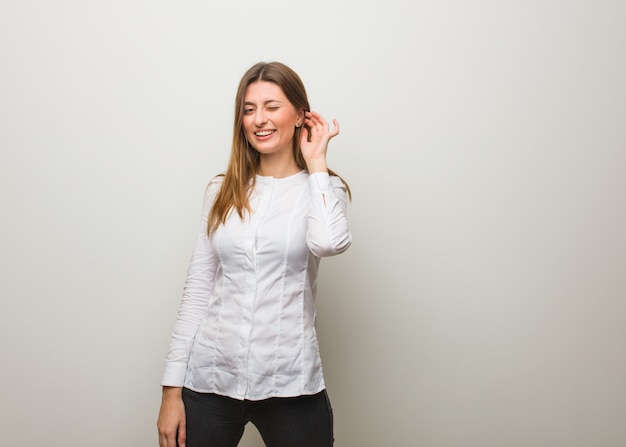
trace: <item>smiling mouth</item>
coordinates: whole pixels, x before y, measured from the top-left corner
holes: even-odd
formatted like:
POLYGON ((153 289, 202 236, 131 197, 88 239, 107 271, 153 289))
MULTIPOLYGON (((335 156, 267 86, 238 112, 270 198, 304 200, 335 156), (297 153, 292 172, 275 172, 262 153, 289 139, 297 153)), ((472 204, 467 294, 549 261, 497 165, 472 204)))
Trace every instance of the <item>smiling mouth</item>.
POLYGON ((260 131, 254 132, 255 136, 262 137, 268 136, 276 132, 274 131, 276 130, 263 130, 265 131, 260 131))

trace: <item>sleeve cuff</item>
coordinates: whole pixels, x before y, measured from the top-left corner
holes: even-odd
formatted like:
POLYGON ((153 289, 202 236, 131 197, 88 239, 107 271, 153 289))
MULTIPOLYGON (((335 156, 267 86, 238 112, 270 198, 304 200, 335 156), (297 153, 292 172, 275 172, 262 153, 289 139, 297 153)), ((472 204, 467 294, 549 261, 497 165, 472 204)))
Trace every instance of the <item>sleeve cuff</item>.
POLYGON ((331 186, 330 176, 328 172, 316 172, 318 173, 309 174, 309 182, 310 186, 323 191, 328 190, 331 186))
POLYGON ((181 387, 184 385, 184 381, 186 372, 186 364, 167 363, 165 367, 161 382, 161 386, 166 386, 181 387))

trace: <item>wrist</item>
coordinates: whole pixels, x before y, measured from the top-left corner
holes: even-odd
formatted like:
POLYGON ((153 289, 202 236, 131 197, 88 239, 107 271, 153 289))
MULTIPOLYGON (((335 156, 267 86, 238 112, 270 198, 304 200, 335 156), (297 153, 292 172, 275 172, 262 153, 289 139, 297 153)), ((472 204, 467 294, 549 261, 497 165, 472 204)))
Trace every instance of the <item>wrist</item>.
POLYGON ((162 396, 163 400, 164 400, 172 398, 177 398, 175 399, 181 398, 182 394, 182 387, 164 386, 163 387, 162 392, 162 396))
POLYGON ((314 159, 310 160, 306 160, 307 165, 307 169, 310 175, 311 174, 321 172, 328 172, 327 164, 325 159, 314 159))

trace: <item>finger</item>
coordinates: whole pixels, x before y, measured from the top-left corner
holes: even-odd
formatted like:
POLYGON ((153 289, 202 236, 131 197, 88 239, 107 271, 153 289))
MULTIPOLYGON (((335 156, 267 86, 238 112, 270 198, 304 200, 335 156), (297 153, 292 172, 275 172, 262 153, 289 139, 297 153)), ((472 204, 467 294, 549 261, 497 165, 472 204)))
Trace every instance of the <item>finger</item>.
POLYGON ((175 437, 164 431, 159 430, 159 446, 162 447, 170 447, 170 442, 171 440, 175 441, 175 437))
POLYGON ((311 123, 313 123, 316 125, 326 126, 328 125, 325 119, 319 113, 315 112, 309 112, 310 116, 308 117, 311 123))
POLYGON ((185 447, 186 443, 186 424, 184 416, 180 421, 179 424, 177 432, 177 436, 178 446, 181 447, 185 447))
POLYGON ((161 434, 159 437, 159 446, 162 447, 176 447, 176 435, 174 434, 171 435, 167 434, 161 434))
POLYGON ((328 126, 318 122, 309 124, 309 141, 313 140, 317 141, 317 140, 326 138, 328 134, 328 126))
POLYGON ((333 119, 333 129, 329 134, 330 138, 332 138, 337 135, 338 135, 340 130, 338 121, 335 119, 333 119))
POLYGON ((333 126, 334 128, 331 132, 329 123, 325 120, 323 116, 315 112, 312 112, 315 114, 314 117, 321 125, 324 133, 330 134, 329 135, 330 139, 331 138, 335 136, 339 133, 339 125, 337 120, 335 119, 332 120, 333 126))

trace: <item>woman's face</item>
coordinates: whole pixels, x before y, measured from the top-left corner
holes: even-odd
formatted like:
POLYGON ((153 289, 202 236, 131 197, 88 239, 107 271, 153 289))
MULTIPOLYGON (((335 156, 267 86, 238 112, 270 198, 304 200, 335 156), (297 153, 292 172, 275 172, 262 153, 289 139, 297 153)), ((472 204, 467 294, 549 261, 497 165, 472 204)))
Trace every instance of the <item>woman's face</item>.
POLYGON ((261 154, 274 154, 285 151, 291 152, 295 127, 301 125, 304 115, 304 111, 298 111, 288 100, 279 86, 273 82, 257 81, 247 87, 244 97, 244 106, 243 125, 246 137, 253 147, 261 154))

